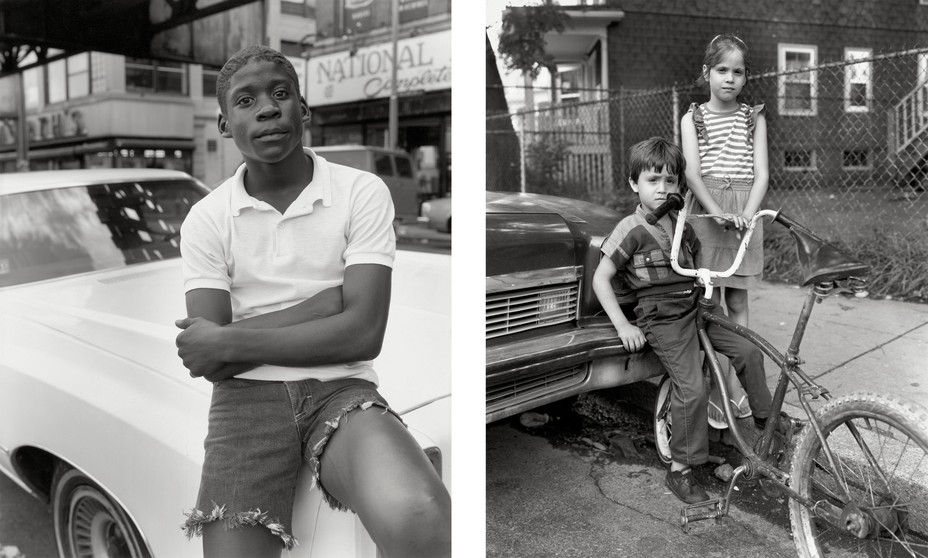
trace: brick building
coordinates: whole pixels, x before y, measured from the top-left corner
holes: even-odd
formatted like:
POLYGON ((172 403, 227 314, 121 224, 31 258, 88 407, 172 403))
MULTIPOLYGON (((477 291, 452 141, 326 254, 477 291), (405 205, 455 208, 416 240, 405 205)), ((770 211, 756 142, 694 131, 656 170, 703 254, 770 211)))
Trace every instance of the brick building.
POLYGON ((564 6, 574 23, 562 34, 548 33, 549 51, 558 58, 560 106, 576 100, 581 106, 564 113, 589 130, 593 122, 606 122, 610 143, 605 151, 614 181, 623 174, 625 149, 633 143, 655 134, 678 139, 679 118, 691 103, 708 100, 708 91, 694 83, 700 74, 705 45, 718 33, 732 33, 743 39, 750 49, 752 73, 740 99, 751 104, 765 103, 767 110, 771 182, 797 188, 813 186, 828 188, 912 186, 925 187, 928 164, 928 5, 925 0, 785 0, 780 2, 696 0, 606 0, 591 6, 564 6), (607 95, 610 102, 591 104, 607 95))

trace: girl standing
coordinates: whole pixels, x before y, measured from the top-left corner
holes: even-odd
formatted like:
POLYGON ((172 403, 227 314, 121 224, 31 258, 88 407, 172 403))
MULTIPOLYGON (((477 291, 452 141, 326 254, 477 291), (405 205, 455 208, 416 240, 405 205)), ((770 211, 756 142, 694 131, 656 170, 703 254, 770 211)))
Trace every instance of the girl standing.
MULTIPOLYGON (((706 47, 701 79, 709 84, 710 100, 698 106, 695 102, 681 120, 682 149, 687 162, 686 173, 687 182, 694 195, 692 214, 709 214, 726 215, 726 219, 694 219, 692 223, 701 244, 698 266, 713 269, 728 269, 733 262, 741 241, 741 233, 762 203, 768 187, 768 170, 766 124, 762 105, 752 106, 739 102, 737 98, 746 82, 748 67, 748 49, 744 42, 732 34, 717 35, 706 47)), ((743 262, 732 277, 716 279, 716 302, 723 290, 729 316, 736 322, 746 326, 748 322, 748 305, 747 290, 756 286, 763 272, 763 238, 762 223, 758 222, 743 262)))

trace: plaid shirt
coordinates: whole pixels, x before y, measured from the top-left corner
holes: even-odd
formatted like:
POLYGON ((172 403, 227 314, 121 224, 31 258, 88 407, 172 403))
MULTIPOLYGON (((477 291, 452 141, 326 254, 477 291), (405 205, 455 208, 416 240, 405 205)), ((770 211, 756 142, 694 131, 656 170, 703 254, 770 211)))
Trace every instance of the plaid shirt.
MULTIPOLYGON (((621 303, 630 301, 638 291, 652 287, 666 287, 671 291, 673 285, 679 285, 681 291, 694 286, 694 279, 677 274, 671 267, 670 259, 672 231, 665 231, 660 224, 650 225, 646 222, 644 209, 639 204, 635 213, 624 218, 614 229, 602 244, 601 252, 612 260, 617 270, 612 285, 621 303)), ((680 253, 678 257, 681 267, 694 268, 695 255, 698 251, 699 243, 691 226, 687 223, 684 227, 680 253)), ((670 212, 670 219, 676 228, 676 212, 670 212)))

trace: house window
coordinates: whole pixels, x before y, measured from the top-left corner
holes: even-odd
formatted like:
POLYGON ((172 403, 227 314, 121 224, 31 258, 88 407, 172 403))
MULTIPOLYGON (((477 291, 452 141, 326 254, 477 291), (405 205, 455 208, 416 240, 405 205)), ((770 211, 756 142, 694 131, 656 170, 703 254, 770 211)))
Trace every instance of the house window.
POLYGON ((817 73, 813 71, 803 71, 815 66, 817 62, 817 47, 805 45, 779 45, 778 52, 778 68, 781 74, 778 78, 778 103, 779 113, 785 116, 793 115, 812 116, 817 115, 817 73))
POLYGON ((187 94, 187 78, 186 67, 183 63, 179 63, 132 58, 126 58, 126 86, 128 91, 187 94))
POLYGON ((581 95, 582 66, 576 64, 558 67, 557 79, 559 83, 559 100, 562 102, 576 102, 580 101, 581 95))
POLYGON ((845 61, 863 60, 864 61, 848 64, 845 68, 845 82, 844 105, 847 112, 868 112, 872 96, 872 65, 870 59, 872 55, 872 49, 848 48, 845 51, 845 61))
POLYGON ((856 150, 847 150, 843 151, 843 168, 848 169, 870 169, 869 156, 869 150, 865 149, 858 149, 856 150))
POLYGON ((816 161, 815 152, 811 150, 798 150, 785 150, 784 153, 783 163, 784 169, 792 171, 803 170, 815 170, 816 166, 816 161))

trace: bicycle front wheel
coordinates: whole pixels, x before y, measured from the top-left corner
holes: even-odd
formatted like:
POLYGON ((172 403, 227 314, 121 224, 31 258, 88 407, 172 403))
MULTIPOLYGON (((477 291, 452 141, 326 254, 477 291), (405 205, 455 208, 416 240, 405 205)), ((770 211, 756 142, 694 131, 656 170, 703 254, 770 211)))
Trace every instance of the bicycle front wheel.
POLYGON ((831 401, 816 413, 828 446, 832 452, 834 467, 829 463, 819 438, 811 425, 806 426, 793 454, 790 485, 793 489, 824 507, 841 510, 837 521, 827 521, 795 500, 790 500, 790 516, 794 539, 800 556, 812 557, 852 555, 885 556, 928 556, 928 413, 918 406, 897 397, 868 393, 857 393, 831 401))

